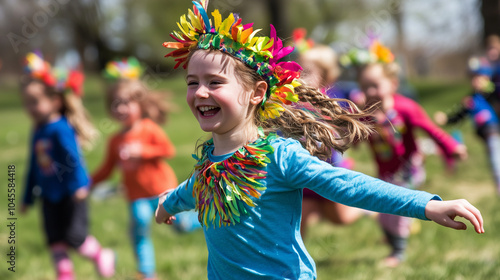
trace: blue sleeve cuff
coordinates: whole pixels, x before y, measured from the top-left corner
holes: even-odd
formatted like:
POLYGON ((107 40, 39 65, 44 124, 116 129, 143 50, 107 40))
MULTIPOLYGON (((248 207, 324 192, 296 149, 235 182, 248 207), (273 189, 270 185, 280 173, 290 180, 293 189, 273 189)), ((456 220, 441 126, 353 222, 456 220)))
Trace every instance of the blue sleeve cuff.
POLYGON ((427 200, 421 209, 422 209, 419 214, 417 218, 424 220, 430 221, 428 220, 431 220, 427 218, 425 214, 425 210, 426 206, 429 201, 434 200, 442 201, 442 198, 437 195, 429 194, 430 198, 430 199, 427 200))

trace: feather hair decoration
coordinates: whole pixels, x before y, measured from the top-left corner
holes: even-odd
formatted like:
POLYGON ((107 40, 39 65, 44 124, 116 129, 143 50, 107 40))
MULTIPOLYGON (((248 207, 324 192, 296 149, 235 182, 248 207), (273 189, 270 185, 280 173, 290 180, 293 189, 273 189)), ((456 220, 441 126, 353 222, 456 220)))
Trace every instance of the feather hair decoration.
POLYGON ((263 119, 276 118, 285 110, 283 106, 298 102, 298 97, 294 89, 300 85, 298 81, 302 68, 296 62, 290 61, 279 62, 280 60, 292 52, 294 47, 284 47, 282 41, 277 36, 275 28, 271 25, 271 36, 258 36, 259 29, 254 30, 253 23, 244 24, 237 14, 232 13, 224 19, 217 9, 211 13, 213 20, 210 19, 207 12, 208 0, 198 2, 193 0, 193 10, 189 9, 187 15, 182 15, 177 25, 180 31, 174 31, 169 35, 175 41, 162 43, 165 48, 175 49, 164 56, 171 57, 176 61, 175 69, 181 66, 185 69, 188 55, 193 49, 216 49, 231 55, 240 60, 252 68, 268 82, 268 90, 260 108, 260 115, 263 119))
POLYGON ((52 68, 48 62, 44 60, 42 54, 39 52, 29 52, 25 58, 25 70, 31 77, 40 81, 49 86, 66 93, 70 92, 81 98, 83 94, 83 87, 84 75, 81 71, 75 70, 69 70, 61 68, 52 68))
POLYGON ((139 79, 142 75, 144 71, 144 69, 141 65, 139 61, 134 57, 129 57, 124 59, 111 61, 107 63, 103 72, 104 77, 112 80, 123 79, 130 79, 135 80, 139 79))

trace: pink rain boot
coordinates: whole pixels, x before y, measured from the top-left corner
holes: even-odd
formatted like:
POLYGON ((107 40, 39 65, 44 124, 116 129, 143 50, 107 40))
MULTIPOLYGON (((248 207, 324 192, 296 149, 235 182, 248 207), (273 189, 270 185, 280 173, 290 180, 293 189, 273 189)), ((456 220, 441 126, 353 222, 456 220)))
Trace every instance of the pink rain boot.
POLYGON ((55 266, 56 271, 57 275, 57 280, 75 280, 73 269, 73 265, 67 253, 67 246, 62 243, 57 243, 50 246, 50 248, 55 266))
POLYGON ((114 252, 110 249, 106 248, 102 248, 99 243, 94 237, 89 235, 85 240, 83 244, 78 248, 78 252, 82 255, 94 261, 97 270, 100 276, 107 278, 112 277, 115 272, 115 261, 116 257, 114 252))

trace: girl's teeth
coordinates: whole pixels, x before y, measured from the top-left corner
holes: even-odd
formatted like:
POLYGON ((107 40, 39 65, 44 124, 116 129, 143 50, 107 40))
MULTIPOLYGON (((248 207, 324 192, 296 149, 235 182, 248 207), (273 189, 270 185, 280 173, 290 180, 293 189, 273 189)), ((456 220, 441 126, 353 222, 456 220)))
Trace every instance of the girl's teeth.
POLYGON ((209 106, 203 106, 199 107, 199 110, 203 112, 211 110, 216 108, 217 107, 209 106))

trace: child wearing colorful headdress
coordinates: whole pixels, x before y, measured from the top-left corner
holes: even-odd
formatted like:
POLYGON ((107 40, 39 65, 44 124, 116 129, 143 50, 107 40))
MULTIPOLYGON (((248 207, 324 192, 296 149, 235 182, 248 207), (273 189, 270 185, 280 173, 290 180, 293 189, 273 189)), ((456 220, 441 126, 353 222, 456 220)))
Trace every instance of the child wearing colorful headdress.
MULTIPOLYGON (((302 28, 298 28, 293 31, 294 52, 297 52, 297 61, 303 68, 301 75, 302 80, 309 86, 320 89, 322 93, 331 98, 335 98, 350 99, 351 95, 355 95, 359 90, 351 87, 347 87, 337 84, 337 80, 341 73, 336 52, 329 46, 317 44, 311 39, 306 39, 306 30, 302 28)), ((321 196, 307 188, 304 188, 302 206, 301 235, 305 237, 307 225, 311 219, 315 216, 323 217, 336 224, 350 224, 356 221, 360 217, 362 213, 359 209, 336 203, 321 196)), ((353 160, 342 155, 342 153, 333 150, 331 158, 326 161, 336 166, 351 169, 353 166, 353 160)), ((349 104, 345 102, 339 102, 340 105, 348 108, 349 104)))
POLYGON ((116 166, 122 171, 122 179, 129 205, 131 222, 130 226, 132 242, 138 265, 139 279, 156 279, 154 250, 150 234, 150 226, 158 201, 158 196, 168 190, 176 187, 178 183, 174 170, 164 161, 175 156, 175 148, 163 130, 158 124, 164 123, 168 114, 167 106, 159 94, 152 93, 140 79, 143 71, 142 67, 137 59, 132 58, 109 62, 104 72, 104 77, 116 80, 108 89, 106 95, 106 105, 112 117, 122 124, 121 130, 111 137, 108 144, 105 160, 92 177, 92 187, 110 176, 116 166))
POLYGON ((88 233, 88 211, 86 199, 89 181, 84 161, 80 151, 80 145, 91 146, 93 139, 98 135, 96 130, 88 119, 81 101, 82 92, 83 74, 77 71, 67 71, 59 70, 54 72, 49 64, 38 53, 29 53, 26 57, 26 64, 27 76, 23 77, 22 84, 22 99, 25 107, 33 121, 35 127, 33 132, 29 168, 21 212, 25 212, 34 202, 33 188, 38 185, 41 189, 43 221, 47 242, 49 246, 57 275, 57 279, 64 280, 74 279, 73 265, 67 251, 72 248, 81 255, 92 260, 101 276, 110 277, 114 274, 115 256, 112 250, 101 247, 97 239, 88 233))
POLYGON ((495 181, 497 193, 500 194, 500 124, 499 119, 493 108, 487 101, 488 96, 492 94, 495 88, 494 84, 491 81, 493 70, 491 64, 483 57, 474 57, 469 60, 469 72, 471 79, 471 85, 473 89, 473 93, 468 95, 462 99, 461 105, 455 111, 448 115, 440 111, 436 113, 434 117, 436 122, 441 125, 446 125, 455 124, 461 121, 468 116, 472 119, 477 135, 483 140, 486 147, 492 173, 495 181))
POLYGON ((210 20, 207 13, 208 1, 194 2, 193 10, 189 10, 188 19, 182 15, 179 25, 181 30, 171 35, 176 41, 163 43, 165 47, 177 49, 166 55, 175 58, 178 65, 187 68, 187 102, 202 129, 212 134, 212 138, 203 144, 192 176, 162 198, 156 214, 157 223, 172 223, 172 214, 196 208, 202 225, 208 249, 208 279, 316 279, 315 263, 306 250, 300 234, 302 188, 307 187, 327 198, 343 204, 376 211, 434 220, 443 225, 465 230, 465 224, 452 220, 457 214, 471 221, 478 233, 483 233, 482 219, 479 211, 464 200, 442 202, 438 196, 424 192, 405 189, 347 169, 334 167, 324 161, 330 157, 332 148, 343 151, 354 141, 366 138, 371 132, 370 126, 362 122, 369 114, 353 106, 349 112, 338 105, 337 100, 328 98, 317 89, 298 83, 301 68, 297 63, 278 61, 291 52, 292 48, 283 46, 272 25, 270 37, 257 35, 251 24, 243 24, 242 19, 232 13, 224 20, 217 9, 210 20), (309 103, 315 112, 293 107, 294 103, 309 103), (283 137, 275 135, 278 129, 283 137))
MULTIPOLYGON (((365 106, 377 106, 373 116, 376 133, 370 134, 369 143, 378 168, 378 177, 383 180, 405 188, 416 189, 425 181, 425 170, 423 166, 423 157, 416 144, 415 131, 419 128, 425 131, 436 143, 442 150, 447 160, 457 157, 466 158, 466 148, 433 123, 420 105, 412 100, 397 93, 399 68, 390 50, 375 39, 368 50, 356 49, 349 52, 343 59, 359 67, 358 72, 358 81, 365 96, 365 106)), ((404 217, 388 214, 379 214, 379 221, 385 234, 386 239, 392 250, 385 262, 387 266, 393 267, 398 265, 404 257, 404 253, 407 246, 407 240, 410 234, 411 219, 404 217)))

